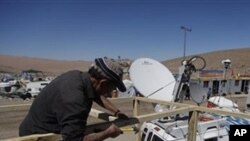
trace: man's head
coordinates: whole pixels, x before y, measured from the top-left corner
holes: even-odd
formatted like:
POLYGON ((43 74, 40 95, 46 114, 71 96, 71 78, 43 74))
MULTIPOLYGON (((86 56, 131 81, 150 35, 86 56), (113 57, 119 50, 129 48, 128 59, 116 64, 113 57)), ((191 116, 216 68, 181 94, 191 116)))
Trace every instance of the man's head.
POLYGON ((126 91, 126 88, 122 81, 123 71, 122 65, 119 62, 109 58, 96 58, 94 63, 89 70, 90 75, 97 80, 98 80, 99 85, 98 90, 102 91, 102 93, 109 93, 113 90, 117 88, 121 91, 126 91))

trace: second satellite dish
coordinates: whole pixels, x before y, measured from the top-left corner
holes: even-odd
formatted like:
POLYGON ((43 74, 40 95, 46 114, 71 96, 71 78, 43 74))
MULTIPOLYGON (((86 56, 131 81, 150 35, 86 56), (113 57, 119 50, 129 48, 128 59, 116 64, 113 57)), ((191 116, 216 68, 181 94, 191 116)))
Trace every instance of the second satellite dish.
POLYGON ((150 98, 161 100, 172 101, 173 99, 173 92, 176 81, 174 77, 170 71, 163 65, 157 61, 149 58, 139 58, 132 63, 129 70, 130 77, 136 89, 144 96, 150 98))
POLYGON ((189 87, 190 91, 190 95, 193 101, 197 103, 199 105, 206 101, 207 95, 207 89, 203 88, 202 86, 195 82, 190 82, 189 87))

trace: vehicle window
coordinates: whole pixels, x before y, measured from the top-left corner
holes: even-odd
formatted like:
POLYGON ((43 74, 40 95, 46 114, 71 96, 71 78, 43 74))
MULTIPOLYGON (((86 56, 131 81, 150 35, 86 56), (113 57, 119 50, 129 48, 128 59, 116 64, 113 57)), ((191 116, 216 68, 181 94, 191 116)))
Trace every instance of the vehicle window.
POLYGON ((146 128, 144 128, 141 138, 141 141, 144 141, 145 139, 145 137, 147 133, 148 129, 146 128))
POLYGON ((216 138, 211 138, 203 140, 205 141, 218 141, 217 138, 216 136, 216 138))
POLYGON ((162 139, 155 135, 154 134, 152 141, 164 141, 162 139))
POLYGON ((143 132, 141 137, 141 141, 144 141, 145 137, 145 133, 143 132))
POLYGON ((41 83, 41 85, 45 85, 45 86, 49 84, 47 83, 41 83))
POLYGON ((152 132, 149 132, 148 136, 147 141, 151 141, 152 136, 152 132))

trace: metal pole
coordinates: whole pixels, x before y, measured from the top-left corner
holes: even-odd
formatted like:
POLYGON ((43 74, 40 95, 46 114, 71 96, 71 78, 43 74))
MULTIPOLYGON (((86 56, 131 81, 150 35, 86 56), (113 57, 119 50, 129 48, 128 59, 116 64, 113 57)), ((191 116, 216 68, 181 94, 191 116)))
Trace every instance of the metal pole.
POLYGON ((184 32, 184 49, 183 56, 183 60, 185 60, 186 54, 186 33, 187 31, 191 32, 193 30, 190 28, 188 28, 184 26, 181 26, 181 28, 184 32))
POLYGON ((184 31, 184 49, 183 60, 185 60, 186 54, 186 28, 184 31))

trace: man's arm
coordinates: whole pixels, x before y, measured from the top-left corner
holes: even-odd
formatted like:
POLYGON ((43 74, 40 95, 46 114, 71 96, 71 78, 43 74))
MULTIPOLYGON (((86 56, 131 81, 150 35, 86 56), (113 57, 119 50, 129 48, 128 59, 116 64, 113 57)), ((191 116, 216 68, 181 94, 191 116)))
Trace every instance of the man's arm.
POLYGON ((106 109, 115 114, 118 110, 119 111, 120 110, 105 97, 103 96, 101 96, 95 100, 96 103, 102 107, 106 109))
POLYGON ((103 131, 102 132, 94 133, 86 135, 85 136, 83 140, 84 141, 102 141, 107 138, 111 137, 114 138, 118 136, 123 133, 118 127, 113 124, 110 127, 103 131))
POLYGON ((128 116, 125 114, 121 112, 120 111, 117 107, 110 102, 106 97, 102 96, 99 97, 99 98, 95 100, 96 103, 106 109, 114 113, 114 117, 115 116, 121 119, 128 119, 128 116))

